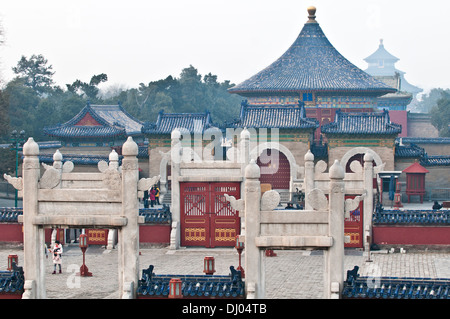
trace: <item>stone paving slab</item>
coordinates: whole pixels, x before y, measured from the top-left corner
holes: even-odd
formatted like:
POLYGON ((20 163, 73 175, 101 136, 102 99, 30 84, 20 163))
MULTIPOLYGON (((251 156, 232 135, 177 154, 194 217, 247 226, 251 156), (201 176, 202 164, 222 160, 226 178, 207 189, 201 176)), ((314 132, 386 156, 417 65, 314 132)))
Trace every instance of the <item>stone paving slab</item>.
MULTIPOLYGON (((61 299, 114 299, 119 297, 118 291, 118 249, 107 250, 99 246, 90 246, 86 253, 86 263, 93 277, 80 277, 76 275, 82 263, 82 253, 76 244, 64 246, 63 269, 63 274, 52 275, 53 265, 50 256, 45 261, 46 283, 47 297, 61 299)), ((319 251, 289 250, 276 250, 277 257, 264 257, 266 272, 266 298, 273 299, 321 299, 323 294, 323 254, 319 251)), ((351 270, 357 264, 360 268, 360 275, 411 277, 450 278, 450 252, 440 252, 388 253, 373 253, 370 258, 371 262, 367 262, 367 255, 357 251, 346 250, 344 261, 344 270, 351 270)), ((163 248, 142 248, 139 260, 141 270, 153 264, 155 274, 176 274, 203 275, 203 260, 205 256, 214 256, 217 275, 228 275, 230 266, 238 267, 238 254, 234 248, 204 249, 187 248, 174 251, 163 248)), ((22 247, 0 247, 0 270, 6 270, 8 254, 16 254, 19 258, 19 265, 23 265, 23 252, 22 247)), ((245 260, 242 255, 242 265, 245 260)))

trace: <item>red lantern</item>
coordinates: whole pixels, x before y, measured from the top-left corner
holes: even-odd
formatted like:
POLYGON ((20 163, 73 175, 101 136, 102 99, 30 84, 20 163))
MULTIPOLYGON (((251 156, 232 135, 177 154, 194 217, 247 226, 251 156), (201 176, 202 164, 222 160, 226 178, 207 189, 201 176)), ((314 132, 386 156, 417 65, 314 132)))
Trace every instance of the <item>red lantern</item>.
POLYGON ((9 255, 8 258, 8 266, 7 270, 10 271, 13 269, 13 264, 14 262, 17 266, 18 264, 18 256, 16 255, 9 255))
POLYGON ((81 234, 79 240, 79 247, 81 248, 83 255, 83 264, 80 268, 80 273, 79 271, 78 275, 83 276, 92 276, 92 274, 93 273, 89 272, 88 268, 85 264, 85 254, 86 250, 88 247, 87 240, 88 236, 85 234, 81 234))
POLYGON ((245 278, 245 273, 243 268, 241 265, 241 255, 244 248, 244 242, 241 240, 239 235, 237 236, 236 237, 235 244, 235 248, 237 249, 239 256, 239 265, 236 270, 241 271, 241 277, 244 278, 245 278))
POLYGON ((178 299, 183 297, 182 295, 181 286, 182 288, 182 283, 181 279, 177 278, 172 278, 169 283, 169 298, 178 299))
POLYGON ((215 271, 215 261, 214 257, 208 256, 204 258, 204 273, 207 275, 213 275, 215 271))

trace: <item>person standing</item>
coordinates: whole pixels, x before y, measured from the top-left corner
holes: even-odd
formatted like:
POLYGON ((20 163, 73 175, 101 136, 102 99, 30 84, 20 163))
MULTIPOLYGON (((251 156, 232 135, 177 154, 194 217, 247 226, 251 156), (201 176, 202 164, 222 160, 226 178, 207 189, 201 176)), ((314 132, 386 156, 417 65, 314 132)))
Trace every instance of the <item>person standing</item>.
POLYGON ((160 189, 156 186, 155 185, 156 195, 155 193, 156 203, 158 205, 160 205, 159 196, 160 198, 160 189))
POLYGON ((54 242, 56 243, 55 244, 51 250, 53 257, 54 270, 52 274, 56 274, 56 270, 58 264, 59 267, 59 273, 62 273, 61 264, 62 266, 62 259, 63 247, 58 240, 54 242))
POLYGON ((149 191, 147 190, 145 191, 144 192, 144 198, 143 196, 144 204, 144 208, 149 208, 149 191))
POLYGON ((151 207, 154 207, 156 200, 156 190, 154 186, 153 185, 149 192, 150 201, 151 207))

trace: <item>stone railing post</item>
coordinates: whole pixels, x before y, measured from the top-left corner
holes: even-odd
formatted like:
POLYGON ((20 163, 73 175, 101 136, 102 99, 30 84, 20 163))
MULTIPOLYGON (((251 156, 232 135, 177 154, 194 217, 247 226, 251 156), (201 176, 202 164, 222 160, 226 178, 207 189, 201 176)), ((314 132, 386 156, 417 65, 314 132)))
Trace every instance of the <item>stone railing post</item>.
MULTIPOLYGON (((124 291, 126 288, 123 283, 133 283, 136 287, 139 277, 139 229, 138 218, 139 214, 138 197, 138 147, 131 137, 128 137, 127 141, 123 144, 122 151, 123 158, 122 163, 122 215, 127 218, 127 225, 120 230, 119 246, 122 252, 121 268, 119 272, 119 289, 121 297, 125 296, 124 291)), ((127 294, 128 297, 135 298, 134 290, 131 294, 127 294)))
POLYGON ((248 164, 249 164, 250 152, 250 132, 245 128, 241 131, 240 138, 240 150, 238 153, 240 156, 240 158, 235 160, 239 160, 242 165, 242 174, 245 175, 245 169, 248 164))
POLYGON ((307 196, 312 189, 314 189, 314 156, 310 150, 308 150, 304 157, 305 163, 304 183, 305 197, 305 210, 311 210, 312 208, 311 204, 310 203, 310 196, 307 196))
POLYGON ((329 236, 333 238, 333 245, 325 253, 324 263, 325 267, 324 285, 324 297, 327 298, 336 297, 342 290, 344 278, 344 193, 345 195, 344 182, 345 172, 337 159, 330 168, 329 173, 330 182, 329 189, 329 221, 328 225, 329 229, 329 236))
MULTIPOLYGON (((236 158, 235 160, 240 161, 241 167, 242 176, 246 177, 245 176, 245 170, 250 160, 250 133, 245 127, 244 129, 240 135, 240 152, 238 152, 240 159, 236 158)), ((245 212, 240 210, 239 214, 241 225, 241 234, 245 234, 245 212)), ((244 195, 245 188, 241 186, 241 198, 244 198, 245 194, 244 195)))
POLYGON ((172 222, 172 228, 170 238, 170 249, 178 249, 180 244, 180 191, 179 178, 180 174, 181 152, 181 132, 176 129, 171 132, 171 200, 172 222))
POLYGON ((44 267, 44 254, 43 229, 34 224, 34 219, 38 214, 38 182, 40 177, 39 148, 38 144, 30 137, 23 147, 23 152, 24 156, 22 173, 23 183, 23 225, 24 247, 24 275, 27 281, 34 283, 30 287, 25 296, 39 299, 46 298, 45 280, 44 267), (36 291, 29 291, 35 289, 36 291))
MULTIPOLYGON (((364 217, 364 230, 368 230, 368 233, 371 234, 372 225, 373 205, 374 198, 373 187, 373 180, 374 176, 373 171, 373 156, 367 152, 364 156, 364 188, 366 191, 366 195, 364 199, 363 205, 364 217)), ((370 239, 365 236, 363 240, 364 246, 364 251, 369 251, 370 245, 370 239)))
POLYGON ((265 273, 263 259, 263 250, 260 250, 256 245, 255 240, 260 234, 260 209, 261 191, 259 177, 260 179, 260 169, 253 159, 245 168, 245 193, 244 197, 245 203, 245 260, 246 290, 247 298, 251 299, 255 298, 259 299, 264 298, 265 290, 264 279, 265 273))

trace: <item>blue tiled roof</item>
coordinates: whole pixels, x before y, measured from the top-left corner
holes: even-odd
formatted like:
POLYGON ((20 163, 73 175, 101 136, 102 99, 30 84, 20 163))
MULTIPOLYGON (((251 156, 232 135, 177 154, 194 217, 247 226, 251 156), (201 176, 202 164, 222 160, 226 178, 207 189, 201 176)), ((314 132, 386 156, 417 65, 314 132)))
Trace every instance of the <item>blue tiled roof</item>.
POLYGON ((23 208, 21 207, 0 207, 0 222, 3 223, 17 223, 18 221, 18 217, 19 215, 23 215, 23 208))
POLYGON ((165 113, 160 110, 156 123, 152 123, 146 122, 142 128, 142 132, 146 134, 170 134, 175 129, 179 129, 183 133, 188 133, 192 134, 196 133, 200 134, 213 125, 210 114, 208 111, 204 113, 165 113))
POLYGON ((403 143, 425 144, 450 144, 450 137, 436 137, 432 138, 422 137, 403 137, 401 138, 403 143))
POLYGON ((240 119, 231 125, 235 127, 258 128, 280 128, 284 129, 291 128, 314 129, 318 127, 319 125, 317 120, 306 117, 306 113, 303 104, 298 107, 293 106, 269 107, 259 107, 249 106, 244 102, 241 107, 240 119))
POLYGON ((425 154, 420 160, 420 164, 423 166, 450 166, 450 155, 439 155, 429 156, 425 154))
POLYGON ((422 166, 450 166, 450 155, 429 155, 423 148, 416 145, 415 143, 425 144, 450 144, 450 138, 441 137, 439 138, 425 138, 405 137, 397 138, 396 141, 395 156, 404 158, 411 157, 415 157, 419 158, 419 161, 422 166), (408 145, 400 145, 401 140, 401 144, 406 143, 408 145))
POLYGON ((373 224, 417 224, 450 225, 450 210, 377 210, 373 215, 373 224))
POLYGON ((347 278, 343 285, 342 296, 343 299, 450 299, 450 279, 444 278, 428 278, 398 277, 360 277, 357 273, 358 267, 356 266, 353 271, 347 272, 347 278), (356 273, 352 273, 356 269, 356 273))
POLYGON ((44 149, 53 148, 61 148, 62 144, 60 141, 46 141, 44 142, 37 142, 38 145, 40 150, 44 149))
POLYGON ((425 155, 425 150, 422 148, 418 146, 413 143, 412 143, 408 145, 399 145, 397 144, 395 148, 395 157, 399 157, 406 158, 410 157, 419 158, 425 155))
POLYGON ((148 158, 149 154, 148 153, 148 145, 138 145, 138 153, 137 157, 140 158, 148 158))
POLYGON ((374 134, 378 135, 381 134, 397 134, 401 133, 401 124, 392 123, 390 120, 388 111, 384 110, 383 112, 363 112, 359 113, 341 112, 338 110, 336 113, 334 122, 323 125, 321 128, 322 133, 329 134, 365 134, 369 135, 374 134))
POLYGON ((23 268, 17 266, 14 262, 12 271, 0 271, 0 294, 22 294, 24 287, 24 275, 23 268))
POLYGON ((137 295, 142 297, 165 298, 169 295, 169 283, 172 278, 177 278, 181 279, 182 283, 181 291, 184 298, 244 298, 245 292, 245 286, 241 276, 241 272, 235 270, 233 266, 229 267, 231 272, 228 276, 210 275, 181 275, 177 274, 159 275, 154 275, 153 270, 154 266, 150 264, 149 268, 142 271, 142 278, 138 281, 137 295))
POLYGON ((370 92, 375 95, 383 95, 397 90, 377 80, 351 63, 336 50, 326 37, 316 20, 306 23, 295 41, 291 46, 282 56, 269 66, 255 75, 241 83, 229 89, 229 93, 236 93, 240 94, 251 93, 312 91, 319 92, 370 92))
POLYGON ((77 115, 67 122, 51 127, 44 127, 44 133, 48 135, 63 138, 71 137, 72 138, 90 138, 128 136, 141 134, 142 123, 134 118, 125 111, 120 104, 116 105, 91 105, 88 103, 77 115), (100 124, 100 126, 90 125, 75 125, 88 113, 100 124))
MULTIPOLYGON (((63 162, 70 161, 74 163, 74 164, 89 165, 97 165, 99 161, 104 161, 109 162, 109 156, 107 155, 103 156, 99 155, 91 155, 69 154, 63 154, 63 162)), ((47 163, 53 163, 53 154, 40 154, 38 159, 42 162, 47 163)), ((123 157, 124 156, 119 156, 119 164, 120 164, 123 157)))
POLYGON ((172 216, 169 207, 163 204, 163 208, 140 208, 139 210, 139 214, 140 216, 144 216, 145 220, 145 223, 158 224, 170 224, 172 219, 172 216))

